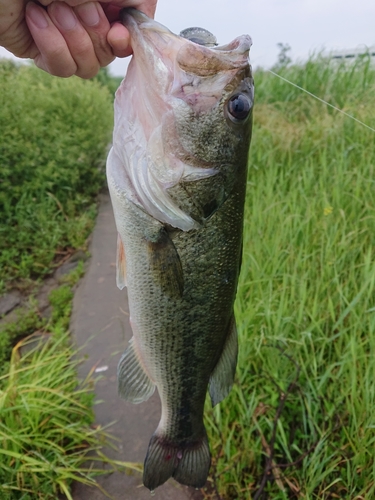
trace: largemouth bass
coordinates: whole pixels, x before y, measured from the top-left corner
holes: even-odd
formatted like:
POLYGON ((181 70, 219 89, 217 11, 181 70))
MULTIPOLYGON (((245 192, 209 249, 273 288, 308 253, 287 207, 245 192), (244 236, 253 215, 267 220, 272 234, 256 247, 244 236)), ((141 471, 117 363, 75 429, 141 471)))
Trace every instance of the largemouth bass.
POLYGON ((117 263, 117 286, 127 286, 132 330, 134 335, 120 361, 118 368, 119 393, 126 400, 137 403, 147 400, 157 387, 162 407, 161 421, 151 439, 145 460, 143 482, 152 491, 171 477, 186 485, 202 487, 207 479, 211 458, 203 417, 207 388, 214 406, 227 396, 233 383, 237 359, 237 336, 233 309, 241 260, 243 221, 248 155, 252 128, 253 80, 249 63, 250 37, 244 34, 225 46, 211 48, 172 33, 168 29, 133 8, 123 11, 123 22, 130 31, 134 54, 125 78, 116 94, 113 145, 107 161, 107 174, 118 234, 117 263))

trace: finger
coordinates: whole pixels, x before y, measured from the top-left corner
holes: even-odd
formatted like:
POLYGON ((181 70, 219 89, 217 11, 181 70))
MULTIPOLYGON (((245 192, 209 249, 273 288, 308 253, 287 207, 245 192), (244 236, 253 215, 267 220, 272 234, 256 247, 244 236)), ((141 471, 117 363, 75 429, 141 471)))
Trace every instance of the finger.
POLYGON ((28 2, 26 6, 26 21, 31 34, 38 49, 39 53, 34 57, 34 61, 37 66, 53 75, 63 77, 68 77, 74 75, 77 70, 77 66, 71 55, 64 38, 53 23, 45 10, 32 2, 28 2))
POLYGON ((114 5, 113 3, 109 4, 101 3, 103 9, 107 18, 108 18, 109 22, 111 23, 119 21, 120 17, 120 12, 122 9, 122 7, 114 5))
POLYGON ((114 23, 108 33, 107 38, 108 42, 112 48, 114 54, 118 57, 126 57, 132 54, 132 50, 130 42, 130 35, 128 30, 122 24, 118 23, 114 23))
POLYGON ((132 7, 136 9, 141 11, 147 15, 153 18, 155 13, 157 2, 156 0, 148 0, 144 1, 134 0, 126 0, 128 1, 120 0, 114 0, 107 4, 102 0, 101 2, 106 13, 106 14, 110 21, 118 21, 120 16, 119 15, 120 11, 124 8, 132 7))
POLYGON ((100 66, 105 66, 114 60, 115 57, 112 51, 111 47, 107 41, 107 34, 110 29, 110 24, 102 8, 98 2, 88 2, 86 3, 74 8, 74 11, 77 15, 86 31, 89 35, 97 58, 99 62, 100 66))
POLYGON ((138 2, 133 2, 138 4, 133 6, 135 7, 135 8, 141 11, 151 18, 153 18, 155 14, 157 2, 156 0, 146 0, 148 1, 138 2))
POLYGON ((72 8, 62 2, 53 2, 48 8, 48 13, 52 21, 58 29, 63 37, 69 50, 71 55, 77 66, 76 75, 82 78, 90 78, 96 75, 100 68, 100 65, 95 53, 92 41, 89 35, 78 19, 72 8))
MULTIPOLYGON (((122 8, 132 7, 140 10, 150 17, 153 17, 155 13, 157 2, 157 0, 100 0, 102 4, 108 4, 122 8)), ((87 0, 64 0, 69 6, 74 7, 81 5, 87 2, 87 0)), ((47 6, 59 0, 39 0, 39 3, 45 6, 47 6)))
MULTIPOLYGON (((68 5, 72 7, 85 3, 88 0, 63 0, 68 5)), ((60 2, 61 0, 39 0, 39 3, 45 6, 48 6, 52 4, 53 3, 60 2)), ((112 1, 110 0, 109 0, 107 1, 112 1)))

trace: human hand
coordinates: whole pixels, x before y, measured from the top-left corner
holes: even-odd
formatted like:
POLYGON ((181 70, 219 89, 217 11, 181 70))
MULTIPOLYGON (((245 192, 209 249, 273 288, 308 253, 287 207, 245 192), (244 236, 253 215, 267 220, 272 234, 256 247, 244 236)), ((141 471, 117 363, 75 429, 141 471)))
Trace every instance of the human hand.
POLYGON ((0 44, 17 56, 25 58, 32 58, 38 67, 56 76, 68 77, 74 74, 83 78, 89 78, 95 75, 100 67, 108 65, 116 56, 123 57, 131 54, 130 38, 128 30, 119 22, 119 11, 125 7, 135 7, 152 17, 155 12, 157 0, 104 0, 100 2, 83 0, 41 0, 40 4, 27 0, 0 0, 0 44))

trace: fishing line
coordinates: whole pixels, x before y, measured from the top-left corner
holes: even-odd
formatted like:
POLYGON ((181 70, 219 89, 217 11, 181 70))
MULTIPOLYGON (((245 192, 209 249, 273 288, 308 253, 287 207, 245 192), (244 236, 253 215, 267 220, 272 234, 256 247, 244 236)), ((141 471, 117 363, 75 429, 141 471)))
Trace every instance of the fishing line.
POLYGON ((320 98, 307 90, 292 82, 276 73, 271 70, 266 70, 275 76, 304 92, 326 105, 332 108, 348 117, 352 119, 373 132, 375 132, 375 129, 346 112, 339 108, 320 98))

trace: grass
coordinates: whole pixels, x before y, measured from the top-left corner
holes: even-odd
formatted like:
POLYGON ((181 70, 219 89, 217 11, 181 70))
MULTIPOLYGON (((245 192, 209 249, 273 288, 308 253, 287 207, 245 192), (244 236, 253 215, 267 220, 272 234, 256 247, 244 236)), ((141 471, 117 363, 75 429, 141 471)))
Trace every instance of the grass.
POLYGON ((92 402, 92 381, 90 377, 77 388, 76 371, 78 360, 72 361, 72 349, 69 345, 68 334, 49 339, 41 350, 31 351, 20 358, 19 349, 26 341, 21 342, 14 347, 11 360, 9 373, 3 378, 3 389, 0 393, 0 458, 2 466, 0 470, 0 488, 1 498, 5 500, 21 499, 56 499, 59 493, 65 493, 70 500, 69 486, 73 479, 91 485, 95 485, 95 470, 88 470, 83 467, 89 453, 95 450, 98 453, 105 436, 103 429, 91 427, 93 421, 92 402))
POLYGON ((2 369, 0 376, 0 478, 0 498, 6 500, 56 499, 58 494, 63 493, 70 499, 70 483, 75 480, 92 486, 96 485, 94 477, 100 472, 99 468, 87 469, 86 459, 95 460, 92 455, 95 450, 97 460, 107 461, 99 451, 108 436, 101 428, 92 426, 94 419, 92 407, 94 381, 91 372, 85 381, 78 383, 76 370, 81 357, 70 344, 68 329, 73 293, 72 289, 83 273, 82 261, 75 270, 63 278, 64 284, 52 291, 49 298, 52 308, 52 314, 50 320, 40 318, 37 311, 37 304, 30 308, 19 321, 7 325, 2 331, 1 337, 6 346, 1 349, 2 369))
MULTIPOLYGON (((375 133, 318 102, 270 74, 260 71, 256 76, 257 101, 255 110, 254 133, 250 156, 242 270, 236 306, 240 340, 240 352, 236 384, 230 396, 218 407, 208 412, 207 420, 214 459, 214 474, 212 479, 217 495, 224 499, 291 499, 373 498, 375 494, 375 296, 374 292, 375 280, 375 133)), ((353 66, 333 66, 320 59, 311 60, 306 65, 283 68, 279 71, 284 77, 314 93, 375 128, 375 69, 365 57, 353 66)))

